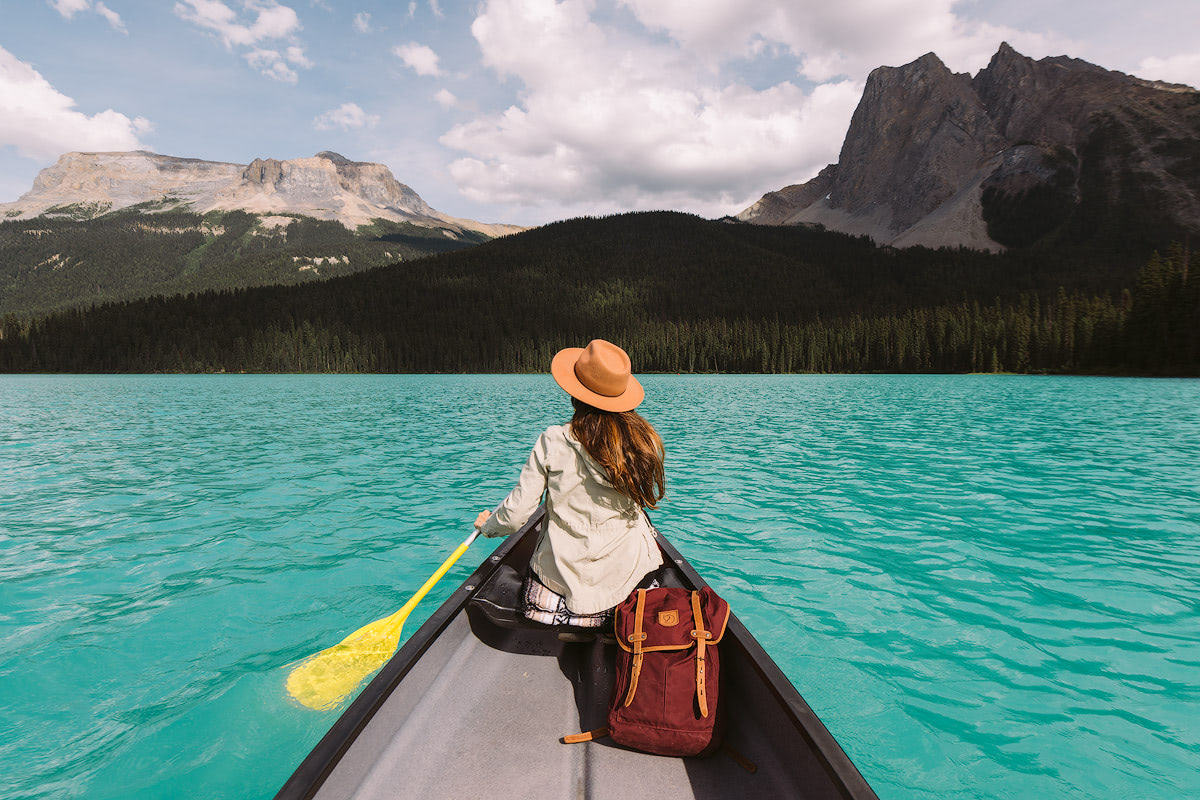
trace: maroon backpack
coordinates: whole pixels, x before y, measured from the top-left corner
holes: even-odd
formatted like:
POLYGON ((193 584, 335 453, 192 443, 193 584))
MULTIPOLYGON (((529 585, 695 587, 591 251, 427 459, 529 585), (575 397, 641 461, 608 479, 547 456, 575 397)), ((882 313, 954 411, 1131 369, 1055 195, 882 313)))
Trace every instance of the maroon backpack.
POLYGON ((717 646, 723 636, 731 612, 728 604, 707 587, 696 592, 680 588, 638 589, 615 609, 615 634, 620 647, 616 660, 616 681, 608 715, 608 729, 567 737, 566 742, 584 741, 607 733, 616 743, 641 751, 669 756, 709 755, 720 746, 719 705, 720 664, 717 646))

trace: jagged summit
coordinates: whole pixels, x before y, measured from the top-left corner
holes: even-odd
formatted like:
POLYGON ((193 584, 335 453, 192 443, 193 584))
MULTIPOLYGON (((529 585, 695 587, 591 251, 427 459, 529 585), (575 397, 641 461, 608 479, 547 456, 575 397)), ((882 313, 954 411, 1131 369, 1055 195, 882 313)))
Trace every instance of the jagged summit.
POLYGON ((331 151, 323 151, 309 158, 288 159, 256 158, 247 165, 161 155, 145 151, 68 153, 38 175, 31 190, 14 203, 0 204, 0 218, 21 219, 61 212, 77 216, 96 216, 137 205, 147 212, 184 208, 202 213, 214 210, 243 210, 262 215, 300 215, 339 221, 351 229, 378 219, 460 231, 477 231, 493 237, 521 230, 515 226, 488 224, 452 217, 429 207, 415 191, 398 181, 383 164, 353 161, 331 151))
POLYGON ((1066 56, 1031 60, 1003 42, 986 67, 974 76, 953 72, 932 52, 900 67, 878 67, 870 73, 846 135, 837 164, 829 165, 810 181, 769 193, 737 216, 740 220, 765 224, 820 224, 894 245, 963 246, 993 250, 1032 243, 1055 231, 1070 229, 1070 237, 1085 238, 1106 225, 1149 227, 1159 232, 1200 229, 1200 94, 1190 87, 1141 79, 1066 56))

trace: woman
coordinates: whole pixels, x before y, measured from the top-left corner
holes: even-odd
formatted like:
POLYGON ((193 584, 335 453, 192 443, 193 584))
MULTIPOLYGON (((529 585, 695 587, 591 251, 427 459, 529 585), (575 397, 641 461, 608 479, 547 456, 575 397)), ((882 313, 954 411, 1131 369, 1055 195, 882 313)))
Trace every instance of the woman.
POLYGON ((664 493, 663 444, 653 427, 633 410, 644 398, 644 389, 632 375, 630 358, 620 347, 598 338, 583 348, 568 348, 555 355, 550 368, 555 381, 573 398, 574 416, 568 425, 551 426, 539 437, 514 489, 493 512, 481 511, 475 524, 486 537, 514 534, 532 515, 546 492, 547 525, 533 553, 524 593, 526 618, 546 624, 599 628, 612 620, 612 610, 636 588, 654 586, 653 573, 663 562, 654 531, 642 509, 653 508, 664 493))

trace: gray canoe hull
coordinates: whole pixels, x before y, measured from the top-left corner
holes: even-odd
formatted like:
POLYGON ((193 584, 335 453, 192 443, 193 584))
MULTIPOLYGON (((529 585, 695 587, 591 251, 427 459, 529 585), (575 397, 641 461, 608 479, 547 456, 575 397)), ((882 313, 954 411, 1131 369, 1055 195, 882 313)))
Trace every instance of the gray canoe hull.
MULTIPOLYGON (((277 798, 556 798, 623 799, 631 797, 680 798, 875 798, 874 793, 815 715, 745 628, 733 617, 721 648, 723 682, 720 700, 727 722, 725 741, 757 767, 753 774, 725 751, 708 758, 667 758, 624 750, 606 739, 571 746, 560 743, 561 736, 602 726, 612 684, 615 647, 598 642, 563 643, 555 630, 524 621, 515 610, 515 589, 536 540, 540 512, 523 530, 506 541, 421 628, 371 682, 282 789, 277 798)), ((667 584, 698 588, 704 582, 660 535, 668 565, 667 584)))

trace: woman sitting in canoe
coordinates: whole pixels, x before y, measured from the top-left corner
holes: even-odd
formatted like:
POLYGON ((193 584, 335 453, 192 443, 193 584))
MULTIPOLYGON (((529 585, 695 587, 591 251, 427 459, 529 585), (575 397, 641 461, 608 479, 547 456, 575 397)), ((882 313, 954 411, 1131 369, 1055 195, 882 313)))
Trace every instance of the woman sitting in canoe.
POLYGON ((486 537, 512 535, 533 515, 546 492, 546 528, 534 551, 524 589, 525 617, 540 623, 598 628, 611 622, 613 609, 636 588, 651 588, 662 559, 652 527, 642 509, 653 508, 664 493, 663 444, 655 429, 633 409, 644 399, 644 389, 631 374, 631 361, 623 349, 598 338, 583 348, 565 348, 552 359, 551 372, 556 382, 571 396, 575 414, 569 424, 549 427, 538 439, 514 489, 493 512, 481 511, 475 524, 486 537))

